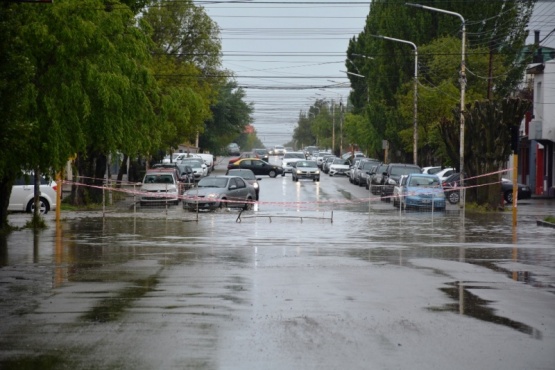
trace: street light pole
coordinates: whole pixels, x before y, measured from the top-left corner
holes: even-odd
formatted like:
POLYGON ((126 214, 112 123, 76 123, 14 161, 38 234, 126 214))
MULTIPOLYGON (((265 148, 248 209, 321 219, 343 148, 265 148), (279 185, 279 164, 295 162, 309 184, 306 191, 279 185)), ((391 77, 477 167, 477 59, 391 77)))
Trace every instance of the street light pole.
POLYGON ((460 111, 460 169, 460 183, 461 187, 460 192, 461 206, 464 207, 464 193, 463 189, 464 185, 464 142, 465 120, 464 116, 465 102, 466 78, 465 71, 465 43, 466 33, 465 20, 461 14, 454 12, 418 4, 406 3, 406 5, 427 10, 438 12, 459 17, 462 23, 462 44, 461 61, 460 80, 461 88, 460 111))
POLYGON ((384 36, 378 35, 371 35, 374 37, 397 42, 403 43, 411 45, 414 49, 415 62, 414 67, 414 87, 413 110, 413 161, 416 166, 417 164, 417 154, 418 136, 417 113, 417 100, 418 70, 418 49, 416 45, 412 42, 405 40, 384 36))

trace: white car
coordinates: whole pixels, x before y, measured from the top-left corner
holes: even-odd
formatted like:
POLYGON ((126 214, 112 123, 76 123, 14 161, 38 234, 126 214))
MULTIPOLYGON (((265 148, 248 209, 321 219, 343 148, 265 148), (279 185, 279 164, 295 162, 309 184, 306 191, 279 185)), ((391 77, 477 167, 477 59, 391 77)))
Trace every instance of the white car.
POLYGON ((450 176, 457 171, 453 168, 446 168, 444 169, 443 169, 438 172, 434 173, 434 175, 438 176, 440 180, 442 183, 450 176))
POLYGON ((170 161, 170 157, 166 155, 162 161, 163 164, 172 163, 178 163, 185 159, 190 158, 202 158, 201 156, 195 153, 183 153, 177 152, 179 153, 173 153, 171 163, 170 161))
POLYGON ((329 176, 333 176, 338 175, 348 176, 349 174, 350 164, 349 160, 342 159, 340 158, 336 158, 338 159, 334 159, 330 166, 329 172, 329 176))
POLYGON ((163 203, 170 202, 177 205, 179 201, 179 184, 173 172, 163 168, 161 169, 154 169, 148 170, 143 179, 143 183, 141 187, 140 205, 143 206, 147 204, 158 203, 163 203))
POLYGON ((180 164, 190 166, 193 170, 195 176, 195 180, 198 181, 202 178, 208 176, 208 168, 204 162, 205 161, 201 158, 186 158, 181 161, 180 164))
MULTIPOLYGON (((30 174, 28 175, 23 175, 17 179, 13 186, 9 201, 8 211, 27 212, 34 212, 34 175, 30 174)), ((41 178, 39 204, 41 214, 46 214, 50 210, 55 210, 57 205, 57 184, 53 181, 48 181, 43 177, 41 178)))
POLYGON ((285 174, 286 173, 291 173, 292 171, 292 163, 294 163, 300 160, 306 160, 304 152, 286 152, 283 157, 282 162, 282 166, 285 174))
POLYGON ((205 153, 197 153, 196 155, 201 158, 202 158, 207 167, 208 173, 210 173, 214 168, 214 158, 213 154, 205 153))
POLYGON ((274 148, 274 155, 281 156, 283 156, 285 153, 285 149, 284 147, 280 145, 276 145, 274 148))

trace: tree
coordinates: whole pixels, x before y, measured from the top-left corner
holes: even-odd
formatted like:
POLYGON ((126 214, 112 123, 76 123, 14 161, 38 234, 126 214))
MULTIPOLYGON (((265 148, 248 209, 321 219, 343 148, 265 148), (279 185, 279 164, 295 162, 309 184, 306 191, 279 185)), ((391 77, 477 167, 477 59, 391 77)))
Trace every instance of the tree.
POLYGON ((154 58, 152 67, 161 87, 163 110, 166 114, 161 118, 169 126, 162 137, 164 150, 174 148, 184 142, 193 142, 198 134, 204 132, 204 122, 211 117, 210 107, 214 104, 221 85, 226 83, 223 71, 219 70, 221 63, 221 45, 219 39, 219 29, 216 23, 207 15, 202 7, 196 5, 191 1, 172 1, 161 0, 153 2, 142 18, 142 29, 150 34, 153 42, 152 51, 154 58))
MULTIPOLYGON (((245 93, 242 88, 238 88, 235 81, 229 81, 220 87, 216 100, 211 107, 212 116, 204 122, 204 130, 199 139, 199 145, 203 150, 207 150, 213 153, 218 153, 229 143, 233 141, 244 132, 247 125, 252 121, 251 116, 253 109, 252 103, 245 103, 245 93)), ((241 148, 245 149, 245 146, 240 143, 241 148)))
MULTIPOLYGON (((465 154, 466 176, 471 180, 464 184, 470 187, 467 192, 467 200, 487 205, 491 209, 497 209, 499 202, 499 195, 501 191, 498 171, 502 169, 511 154, 511 128, 520 126, 525 114, 531 108, 531 101, 516 98, 508 98, 501 101, 497 100, 491 101, 487 100, 475 102, 466 106, 464 114, 465 120, 465 154), (485 176, 481 174, 490 174, 485 176)), ((453 135, 455 129, 460 123, 460 110, 453 110, 454 120, 443 120, 439 127, 443 139, 452 148, 458 148, 460 144, 459 135, 453 135)), ((459 157, 455 150, 450 150, 449 154, 453 163, 458 165, 459 157)))
MULTIPOLYGON (((458 102, 450 97, 455 88, 459 90, 458 73, 460 69, 460 37, 461 19, 436 12, 427 11, 406 6, 403 0, 373 0, 364 30, 348 44, 347 59, 356 63, 347 62, 346 67, 349 72, 365 75, 365 79, 349 74, 353 90, 349 100, 354 104, 353 113, 364 114, 376 135, 391 142, 393 155, 399 151, 401 160, 411 151, 412 91, 408 87, 412 83, 414 67, 413 53, 402 43, 386 41, 373 37, 373 35, 384 35, 414 42, 419 48, 420 81, 419 94, 427 94, 427 98, 437 101, 440 94, 453 104, 448 110, 455 108, 458 102), (430 93, 432 88, 437 91, 437 98, 430 93)), ((486 98, 489 90, 495 98, 503 99, 515 88, 520 80, 527 61, 520 54, 527 32, 526 28, 535 0, 514 0, 499 2, 474 2, 469 6, 463 2, 452 0, 435 4, 432 0, 424 4, 462 14, 466 21, 467 35, 467 93, 470 100, 486 98), (493 82, 488 89, 488 80, 493 82), (491 58, 493 68, 489 68, 491 58)), ((438 116, 428 116, 426 120, 419 114, 419 133, 424 135, 419 142, 420 161, 431 159, 447 161, 435 127, 446 113, 437 109, 438 116)), ((433 114, 433 108, 427 107, 425 99, 419 99, 418 110, 433 114)))

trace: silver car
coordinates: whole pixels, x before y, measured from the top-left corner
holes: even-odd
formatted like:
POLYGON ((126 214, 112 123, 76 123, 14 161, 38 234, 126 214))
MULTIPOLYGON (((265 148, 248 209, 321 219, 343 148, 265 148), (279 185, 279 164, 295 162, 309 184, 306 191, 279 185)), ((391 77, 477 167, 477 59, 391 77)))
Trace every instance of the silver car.
POLYGON ((183 198, 183 208, 193 211, 198 209, 207 210, 212 210, 225 207, 234 208, 243 208, 245 211, 251 209, 256 196, 254 187, 246 182, 242 177, 236 176, 209 176, 201 179, 198 183, 196 188, 185 191, 183 198))
POLYGON ((151 169, 146 172, 141 188, 140 205, 143 206, 147 204, 164 203, 172 203, 177 205, 179 201, 179 189, 180 187, 174 171, 163 169, 151 169))
POLYGON ((317 161, 305 160, 301 160, 294 163, 292 171, 292 179, 295 183, 300 179, 310 179, 319 183, 320 179, 320 170, 317 165, 317 161))

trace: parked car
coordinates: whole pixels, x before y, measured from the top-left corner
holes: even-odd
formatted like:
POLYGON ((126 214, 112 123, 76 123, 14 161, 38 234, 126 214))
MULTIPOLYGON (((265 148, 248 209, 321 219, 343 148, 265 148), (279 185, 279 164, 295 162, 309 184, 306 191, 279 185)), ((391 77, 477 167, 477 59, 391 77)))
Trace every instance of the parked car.
POLYGON ((423 167, 422 169, 422 173, 425 174, 434 174, 442 170, 442 167, 440 166, 429 166, 427 167, 423 167))
POLYGON ((160 169, 151 169, 147 171, 143 179, 143 182, 140 191, 141 194, 139 199, 141 207, 147 204, 164 203, 172 203, 177 205, 179 201, 179 184, 174 171, 175 170, 159 168, 160 169))
POLYGON ((185 165, 181 163, 157 163, 152 166, 152 169, 166 169, 171 171, 175 171, 174 173, 179 183, 180 187, 179 192, 180 194, 185 190, 193 186, 195 182, 195 178, 193 169, 189 166, 185 165))
POLYGON ((208 168, 202 159, 203 158, 186 158, 188 159, 184 159, 180 162, 183 166, 184 165, 190 166, 193 170, 195 176, 195 180, 198 181, 203 177, 208 176, 208 168))
POLYGON ((282 162, 282 166, 285 173, 292 172, 292 164, 297 161, 301 160, 305 160, 306 158, 303 152, 286 152, 283 157, 282 162))
POLYGON ((381 198, 386 201, 389 201, 393 193, 394 186, 397 185, 401 175, 406 175, 416 173, 421 173, 421 168, 418 166, 413 164, 397 163, 390 163, 387 167, 383 174, 383 186, 381 190, 381 198))
POLYGON ((237 176, 241 177, 248 183, 254 187, 256 196, 254 200, 259 200, 259 198, 260 186, 258 182, 261 181, 261 178, 257 178, 253 172, 251 171, 253 170, 245 169, 231 169, 226 171, 226 175, 233 176, 237 176))
POLYGON ((442 182, 442 186, 447 200, 452 204, 457 204, 460 200, 460 195, 458 187, 459 187, 460 175, 459 173, 454 173, 442 182))
POLYGON ((330 156, 325 158, 325 159, 322 165, 322 172, 326 173, 327 175, 329 172, 330 166, 334 159, 338 158, 337 157, 333 155, 330 156))
POLYGON ((273 178, 280 174, 283 176, 285 175, 283 168, 281 166, 277 166, 256 158, 247 158, 245 159, 241 159, 233 163, 228 164, 228 169, 234 169, 239 168, 248 169, 252 170, 255 175, 267 175, 273 178))
POLYGON ((230 143, 227 147, 228 156, 229 155, 239 155, 240 153, 240 147, 235 143, 230 143))
MULTIPOLYGON (((513 185, 512 181, 508 179, 502 178, 501 185, 503 196, 506 202, 512 203, 513 199, 513 185)), ((530 199, 532 195, 531 189, 528 185, 517 183, 518 188, 517 193, 517 199, 530 199)))
POLYGON ((348 176, 350 167, 350 162, 346 159, 337 158, 335 159, 334 159, 330 166, 329 175, 329 176, 333 176, 338 175, 348 176))
POLYGON ((442 181, 442 182, 446 179, 451 175, 457 171, 453 168, 445 168, 433 174, 439 177, 440 181, 442 181))
POLYGON ((198 153, 195 155, 201 158, 202 158, 207 167, 208 173, 212 172, 213 171, 215 166, 214 162, 214 158, 213 154, 207 153, 198 153))
POLYGON ((400 206, 405 209, 413 208, 424 209, 444 210, 446 206, 445 199, 445 195, 439 177, 436 175, 424 174, 417 172, 407 175, 403 175, 401 179, 401 184, 398 188, 400 189, 397 202, 394 197, 394 206, 400 206))
POLYGON ((178 163, 182 161, 183 159, 192 158, 201 158, 201 156, 195 153, 187 153, 179 152, 177 153, 173 153, 170 161, 170 156, 165 156, 163 160, 162 161, 163 164, 174 163, 178 163))
POLYGON ((236 176, 210 176, 200 180, 196 188, 185 191, 183 198, 183 208, 189 210, 194 211, 198 209, 209 210, 226 207, 231 208, 242 208, 245 210, 251 209, 254 200, 256 196, 254 187, 247 183, 242 177, 236 176))
POLYGON ((374 167, 380 164, 381 162, 377 160, 373 159, 363 159, 355 169, 353 183, 359 186, 366 186, 367 184, 368 171, 369 171, 374 167))
POLYGON ((354 183, 354 176, 355 172, 362 160, 362 158, 351 158, 350 161, 351 164, 348 173, 349 181, 350 183, 354 183))
MULTIPOLYGON (((35 178, 34 174, 23 174, 17 178, 12 188, 9 200, 8 211, 19 212, 34 212, 34 184, 35 178)), ((40 181, 39 212, 42 214, 46 214, 51 210, 55 210, 57 206, 57 186, 56 182, 50 180, 45 177, 41 177, 40 181)))
POLYGON ((317 161, 304 160, 294 162, 292 172, 292 179, 295 183, 300 179, 310 179, 316 182, 320 182, 320 171, 317 165, 317 161))
POLYGON ((383 174, 386 169, 387 169, 388 165, 388 164, 383 163, 377 167, 374 173, 370 174, 369 175, 369 189, 371 193, 372 194, 377 195, 381 194, 381 190, 383 186, 383 174))

